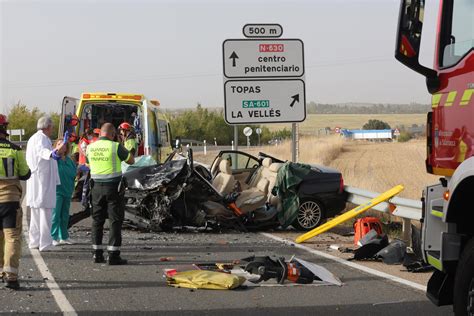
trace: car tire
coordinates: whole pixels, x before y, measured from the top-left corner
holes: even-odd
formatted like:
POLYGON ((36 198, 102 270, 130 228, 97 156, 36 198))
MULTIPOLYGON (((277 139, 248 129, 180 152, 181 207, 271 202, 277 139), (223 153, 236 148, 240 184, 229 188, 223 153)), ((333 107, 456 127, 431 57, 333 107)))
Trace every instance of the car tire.
POLYGON ((456 315, 474 315, 474 237, 471 237, 471 239, 464 248, 460 259, 458 263, 458 267, 456 273, 454 286, 453 305, 453 310, 456 315), (469 307, 470 312, 467 311, 469 307))
POLYGON ((300 203, 297 215, 293 223, 293 227, 299 230, 305 231, 309 231, 313 229, 322 224, 325 218, 324 206, 321 202, 315 199, 306 198, 300 200, 300 203))

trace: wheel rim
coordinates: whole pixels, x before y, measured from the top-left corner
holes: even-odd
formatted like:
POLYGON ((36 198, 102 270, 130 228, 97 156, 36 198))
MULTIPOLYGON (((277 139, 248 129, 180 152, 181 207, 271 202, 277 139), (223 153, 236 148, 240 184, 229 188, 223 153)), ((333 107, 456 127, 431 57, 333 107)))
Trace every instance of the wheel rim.
POLYGON ((321 219, 322 212, 320 207, 317 202, 311 201, 307 201, 300 205, 298 216, 298 222, 303 228, 307 229, 315 227, 319 223, 321 219))
POLYGON ((474 316, 474 279, 472 279, 470 283, 470 286, 468 292, 468 300, 467 309, 468 315, 473 316, 474 316))

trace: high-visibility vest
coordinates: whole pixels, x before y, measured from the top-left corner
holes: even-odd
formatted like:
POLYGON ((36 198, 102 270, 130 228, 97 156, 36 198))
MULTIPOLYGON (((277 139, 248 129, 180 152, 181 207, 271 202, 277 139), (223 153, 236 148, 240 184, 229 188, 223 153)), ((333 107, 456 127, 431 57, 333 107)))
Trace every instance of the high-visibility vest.
POLYGON ((29 170, 24 154, 19 147, 6 140, 1 139, 0 142, 0 180, 15 180, 19 179, 19 176, 24 176, 28 174, 29 170))
POLYGON ((119 143, 109 140, 99 139, 99 140, 87 146, 87 151, 86 155, 89 162, 91 178, 97 180, 101 180, 117 178, 122 176, 121 167, 121 161, 118 155, 118 151, 119 143))
POLYGON ((133 138, 129 138, 124 142, 124 146, 129 152, 133 149, 135 150, 135 154, 137 154, 137 150, 138 146, 136 145, 138 145, 135 139, 133 138))

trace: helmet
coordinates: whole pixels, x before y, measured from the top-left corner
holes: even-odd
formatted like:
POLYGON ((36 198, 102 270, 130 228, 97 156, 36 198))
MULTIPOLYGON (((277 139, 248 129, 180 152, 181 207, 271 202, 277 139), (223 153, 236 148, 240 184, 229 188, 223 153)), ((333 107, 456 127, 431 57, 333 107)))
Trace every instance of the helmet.
POLYGON ((99 135, 101 131, 99 128, 95 128, 93 131, 93 134, 95 134, 99 135))
POLYGON ((2 114, 0 114, 0 127, 1 125, 5 126, 9 124, 8 119, 7 121, 7 116, 2 114))
POLYGON ((126 130, 131 130, 132 128, 132 127, 128 122, 124 122, 119 125, 119 129, 126 130))

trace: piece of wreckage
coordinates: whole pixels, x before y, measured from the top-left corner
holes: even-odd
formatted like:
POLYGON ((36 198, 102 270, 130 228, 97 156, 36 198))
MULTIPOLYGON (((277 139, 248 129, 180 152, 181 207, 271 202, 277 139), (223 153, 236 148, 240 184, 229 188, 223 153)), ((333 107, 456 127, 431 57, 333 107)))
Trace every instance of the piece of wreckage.
POLYGON ((327 269, 317 264, 300 259, 293 256, 288 261, 283 257, 257 256, 253 256, 229 263, 210 263, 194 264, 191 270, 178 271, 178 269, 164 269, 164 273, 167 280, 167 284, 174 287, 178 287, 196 289, 203 289, 226 290, 239 288, 243 285, 248 287, 259 286, 281 286, 304 285, 329 285, 342 286, 343 284, 340 279, 327 269))
MULTIPOLYGON (((329 169, 316 168, 308 165, 281 161, 275 158, 265 155, 259 160, 253 157, 259 164, 251 166, 252 172, 244 183, 235 180, 231 171, 232 157, 239 161, 243 152, 223 151, 217 156, 211 169, 193 161, 192 148, 184 157, 175 152, 162 164, 129 169, 122 175, 127 188, 125 192, 125 218, 128 223, 139 228, 155 231, 169 230, 180 227, 195 227, 207 229, 227 229, 250 230, 275 228, 280 226, 284 228, 290 225, 306 230, 319 225, 326 215, 343 210, 345 205, 344 193, 341 189, 342 175, 329 169), (314 189, 321 190, 324 197, 331 197, 328 203, 316 195, 314 189), (318 201, 319 205, 308 199, 309 195, 318 201)), ((91 212, 87 209, 71 216, 70 226, 88 216, 91 212)))

